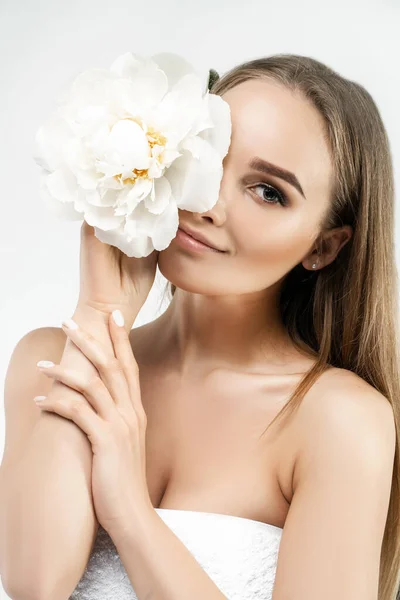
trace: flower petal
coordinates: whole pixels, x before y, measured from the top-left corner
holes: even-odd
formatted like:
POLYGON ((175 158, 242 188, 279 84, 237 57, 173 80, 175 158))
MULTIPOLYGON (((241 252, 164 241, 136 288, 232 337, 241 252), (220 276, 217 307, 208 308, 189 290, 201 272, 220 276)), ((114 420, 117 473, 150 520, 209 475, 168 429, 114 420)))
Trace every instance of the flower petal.
POLYGON ((176 235, 179 223, 179 217, 177 204, 171 196, 170 202, 165 210, 161 214, 156 216, 155 223, 152 235, 152 239, 155 250, 161 251, 167 248, 176 235))
POLYGON ((66 167, 56 169, 55 171, 47 176, 46 181, 47 189, 52 197, 60 202, 65 203, 70 202, 74 203, 78 196, 78 188, 76 178, 66 167))
POLYGON ((140 113, 159 103, 168 91, 168 81, 167 76, 163 70, 153 61, 128 52, 122 55, 115 60, 111 66, 112 71, 125 79, 129 82, 119 81, 117 85, 123 84, 129 87, 127 94, 121 93, 121 87, 118 91, 120 96, 126 99, 132 98, 135 99, 140 113))
MULTIPOLYGON (((178 83, 180 79, 186 75, 195 73, 193 66, 184 58, 178 54, 165 52, 163 53, 158 53, 151 56, 151 60, 156 63, 161 70, 165 73, 168 79, 168 88, 169 92, 178 83)), ((203 71, 199 71, 198 74, 202 82, 202 89, 203 93, 207 90, 208 86, 209 73, 208 69, 203 71)))
POLYGON ((217 203, 223 173, 223 169, 219 153, 206 141, 197 136, 184 141, 185 151, 171 166, 165 174, 171 184, 172 194, 179 208, 194 212, 201 213, 211 209, 217 203))
POLYGON ((77 76, 73 82, 70 89, 64 95, 62 104, 70 104, 73 106, 101 105, 107 105, 109 95, 110 83, 119 77, 111 69, 93 68, 84 71, 77 76))
POLYGON ((63 202, 58 201, 50 192, 47 183, 47 179, 48 175, 42 174, 40 185, 40 197, 42 201, 50 210, 55 216, 63 220, 82 220, 82 212, 78 210, 78 202, 74 203, 73 201, 63 202))
POLYGON ((137 178, 134 184, 126 184, 123 190, 119 191, 117 203, 118 207, 115 214, 119 214, 130 215, 141 201, 150 194, 153 184, 151 180, 141 178, 137 178))
POLYGON ((87 223, 92 226, 100 228, 105 231, 114 230, 118 228, 124 221, 124 217, 115 215, 114 207, 98 207, 91 205, 87 204, 84 217, 87 223))
POLYGON ((150 153, 148 141, 145 133, 141 127, 135 122, 131 120, 126 119, 118 121, 113 127, 108 138, 108 150, 112 157, 116 157, 116 160, 120 161, 122 173, 126 172, 130 172, 134 169, 147 169, 150 159, 150 153))
POLYGON ((104 231, 95 227, 95 234, 98 239, 103 242, 118 248, 129 257, 141 257, 148 256, 154 249, 150 238, 143 233, 136 232, 135 228, 137 224, 135 221, 132 221, 132 236, 127 235, 127 231, 122 228, 114 230, 104 231))
POLYGON ((199 136, 206 141, 218 151, 222 159, 227 155, 231 141, 232 127, 230 106, 221 96, 214 94, 208 94, 208 108, 211 119, 214 125, 210 128, 207 128, 199 133, 199 136))
POLYGON ((161 251, 170 244, 178 228, 178 207, 195 212, 205 212, 217 202, 223 172, 222 160, 229 150, 231 131, 229 105, 219 97, 208 92, 208 69, 198 73, 182 56, 171 53, 161 53, 145 58, 128 52, 118 57, 109 69, 90 69, 77 76, 68 90, 63 92, 60 106, 36 134, 34 157, 42 170, 41 197, 60 216, 70 219, 83 218, 95 229, 98 239, 116 247, 129 256, 147 256, 155 249, 161 251))
POLYGON ((152 123, 155 128, 165 132, 166 135, 174 135, 175 144, 178 144, 190 131, 197 119, 197 115, 202 109, 202 84, 200 78, 194 74, 190 73, 183 77, 163 99, 158 106, 152 117, 152 123))
POLYGON ((167 207, 171 197, 171 185, 166 177, 162 177, 154 180, 153 186, 152 193, 148 195, 144 202, 145 206, 151 213, 158 214, 162 213, 167 207))
POLYGON ((35 136, 34 141, 33 155, 34 159, 40 166, 48 171, 52 171, 64 165, 63 146, 73 137, 73 132, 67 123, 56 114, 52 114, 47 120, 38 130, 35 136))

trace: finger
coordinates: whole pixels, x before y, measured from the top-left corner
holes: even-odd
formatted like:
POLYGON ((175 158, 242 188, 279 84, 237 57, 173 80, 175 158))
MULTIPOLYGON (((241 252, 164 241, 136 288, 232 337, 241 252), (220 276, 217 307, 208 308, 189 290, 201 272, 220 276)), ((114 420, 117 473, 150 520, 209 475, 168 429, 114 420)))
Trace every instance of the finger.
POLYGON ((115 355, 122 367, 128 384, 130 402, 133 406, 137 415, 143 418, 146 417, 141 398, 140 382, 139 377, 139 368, 133 353, 128 333, 124 326, 123 316, 121 311, 114 311, 110 314, 109 325, 115 355), (117 320, 118 322, 115 321, 114 316, 117 320))
POLYGON ((90 334, 77 325, 72 319, 68 319, 62 322, 62 328, 71 340, 92 363, 98 371, 101 379, 104 383, 110 394, 115 404, 121 407, 128 406, 130 402, 129 395, 129 389, 124 372, 117 358, 90 334))
POLYGON ((108 390, 98 375, 88 380, 84 375, 79 372, 71 370, 59 365, 45 367, 38 364, 38 368, 47 376, 60 382, 84 396, 90 405, 97 413, 101 418, 110 422, 115 418, 115 404, 108 390))
POLYGON ((54 401, 48 396, 39 401, 36 397, 34 399, 40 409, 55 413, 74 422, 87 436, 93 447, 100 445, 101 441, 104 440, 105 430, 104 422, 90 407, 84 399, 71 401, 66 400, 65 397, 60 396, 54 401))

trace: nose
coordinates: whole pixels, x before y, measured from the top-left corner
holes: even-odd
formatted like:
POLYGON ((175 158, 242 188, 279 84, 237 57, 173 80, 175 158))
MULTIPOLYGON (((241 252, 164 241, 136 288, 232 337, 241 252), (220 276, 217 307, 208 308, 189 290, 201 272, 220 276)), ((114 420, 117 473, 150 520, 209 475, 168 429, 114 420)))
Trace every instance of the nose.
POLYGON ((210 209, 202 213, 193 213, 193 218, 198 222, 202 222, 202 220, 208 220, 212 222, 215 226, 221 226, 226 220, 226 204, 221 195, 220 195, 215 205, 210 209))

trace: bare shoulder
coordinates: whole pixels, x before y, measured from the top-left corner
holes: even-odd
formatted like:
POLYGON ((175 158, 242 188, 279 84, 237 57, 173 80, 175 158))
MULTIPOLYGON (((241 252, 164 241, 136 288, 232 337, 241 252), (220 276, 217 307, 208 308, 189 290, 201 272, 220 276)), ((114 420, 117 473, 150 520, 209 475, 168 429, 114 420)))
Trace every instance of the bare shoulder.
POLYGON ((347 369, 331 368, 320 377, 319 385, 314 387, 311 393, 306 395, 298 415, 297 428, 298 457, 313 451, 313 440, 332 446, 347 444, 347 450, 351 451, 353 447, 368 448, 370 452, 384 453, 390 462, 394 453, 396 441, 396 426, 392 407, 388 399, 379 391, 355 373, 347 369), (316 433, 310 436, 310 432, 316 433))
POLYGON ((374 387, 358 375, 350 370, 341 368, 330 368, 320 379, 320 386, 317 394, 311 394, 309 397, 308 408, 320 411, 333 411, 337 412, 338 408, 349 409, 344 413, 350 417, 356 413, 360 416, 362 415, 358 411, 362 411, 370 415, 387 421, 393 420, 393 411, 389 400, 380 392, 374 387))
POLYGON ((46 395, 50 389, 53 381, 38 370, 36 363, 42 359, 49 359, 56 363, 60 362, 66 342, 66 335, 61 328, 53 327, 42 327, 32 330, 23 335, 16 344, 11 354, 7 368, 4 386, 5 443, 1 468, 2 472, 8 464, 13 464, 24 447, 29 435, 39 418, 40 412, 32 400, 35 395, 46 395))
POLYGON ((67 336, 61 327, 55 327, 45 326, 31 330, 25 334, 19 339, 12 352, 9 367, 12 367, 16 360, 23 359, 25 355, 35 357, 39 353, 50 349, 54 357, 54 353, 61 358, 66 341, 67 336))
POLYGON ((18 341, 14 347, 10 357, 7 369, 5 381, 5 404, 6 410, 10 403, 14 402, 15 398, 20 398, 19 392, 24 389, 37 382, 48 387, 51 383, 48 378, 38 371, 36 364, 38 360, 45 359, 50 359, 54 362, 60 362, 63 353, 67 337, 62 328, 54 327, 39 327, 24 334, 18 341))
POLYGON ((391 491, 393 464, 396 440, 394 415, 389 400, 356 374, 344 369, 329 369, 319 378, 318 383, 306 394, 294 421, 298 423, 300 448, 296 458, 293 482, 293 495, 286 518, 280 545, 274 592, 277 598, 295 598, 299 600, 326 597, 333 598, 377 598, 381 549, 391 491), (303 550, 307 540, 307 552, 303 550))
POLYGON ((67 337, 65 333, 61 327, 43 326, 29 331, 23 335, 19 342, 20 344, 23 340, 25 343, 36 342, 41 339, 51 342, 56 344, 65 341, 67 337))

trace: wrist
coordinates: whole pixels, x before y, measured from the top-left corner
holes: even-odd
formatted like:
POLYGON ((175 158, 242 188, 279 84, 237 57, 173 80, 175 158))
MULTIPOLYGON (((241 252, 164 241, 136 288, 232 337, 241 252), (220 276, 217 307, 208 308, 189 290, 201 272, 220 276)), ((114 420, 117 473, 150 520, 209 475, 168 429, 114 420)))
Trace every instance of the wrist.
POLYGON ((112 305, 102 308, 95 308, 89 305, 78 305, 73 314, 72 319, 76 321, 78 325, 82 325, 83 329, 87 324, 92 324, 96 327, 102 326, 102 324, 108 328, 110 315, 114 310, 120 310, 123 315, 125 323, 125 329, 129 333, 140 311, 141 307, 132 307, 130 306, 128 311, 125 306, 118 305, 112 305))
MULTIPOLYGON (((81 329, 94 337, 97 341, 103 345, 109 350, 113 352, 113 344, 111 339, 109 323, 109 314, 111 313, 101 311, 88 307, 79 306, 75 310, 72 316, 72 320, 76 322, 81 329)), ((90 362, 84 354, 78 349, 77 350, 86 360, 90 362)))
POLYGON ((111 524, 101 524, 105 528, 116 546, 128 539, 131 544, 140 544, 148 537, 151 530, 154 526, 154 522, 159 517, 150 502, 146 502, 143 506, 139 506, 131 507, 131 510, 127 512, 125 517, 115 521, 111 524))
POLYGON ((101 310, 88 306, 80 306, 78 305, 73 313, 72 318, 76 323, 84 328, 88 323, 92 323, 96 325, 103 324, 107 326, 110 313, 105 310, 101 310))

